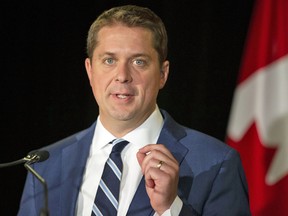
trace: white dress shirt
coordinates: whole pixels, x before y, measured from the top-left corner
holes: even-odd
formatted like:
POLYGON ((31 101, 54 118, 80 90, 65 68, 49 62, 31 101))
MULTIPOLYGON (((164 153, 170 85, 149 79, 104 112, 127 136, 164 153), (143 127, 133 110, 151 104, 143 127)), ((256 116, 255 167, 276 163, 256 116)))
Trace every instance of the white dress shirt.
MULTIPOLYGON (((141 169, 137 159, 136 154, 140 148, 148 144, 156 143, 163 125, 163 119, 158 107, 155 110, 145 122, 137 128, 127 134, 122 138, 130 142, 124 149, 121 154, 123 165, 122 177, 120 189, 118 212, 118 216, 122 216, 127 214, 130 204, 142 177, 141 169)), ((94 200, 102 174, 106 160, 107 160, 112 149, 112 145, 108 144, 111 141, 116 138, 109 132, 105 129, 101 122, 99 117, 98 117, 90 152, 87 162, 86 167, 78 197, 76 210, 77 216, 84 216, 91 215, 94 200)), ((182 201, 177 197, 173 204, 173 209, 175 208, 177 214, 172 214, 170 210, 165 212, 165 215, 178 215, 182 206, 182 201)))

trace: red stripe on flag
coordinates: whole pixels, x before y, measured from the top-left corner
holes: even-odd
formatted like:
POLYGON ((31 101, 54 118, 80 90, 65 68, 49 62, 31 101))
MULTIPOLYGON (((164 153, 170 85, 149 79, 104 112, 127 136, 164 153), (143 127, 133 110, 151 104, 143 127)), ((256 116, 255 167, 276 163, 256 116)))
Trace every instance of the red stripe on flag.
POLYGON ((287 176, 274 185, 270 186, 265 183, 265 178, 268 168, 275 153, 275 149, 271 148, 263 148, 259 136, 256 125, 254 123, 248 130, 244 137, 238 142, 228 138, 227 143, 241 153, 241 158, 247 179, 248 185, 251 210, 253 216, 281 216, 288 212, 287 198, 288 192, 288 176, 287 176))
POLYGON ((244 51, 244 56, 239 79, 239 83, 243 82, 244 80, 259 69, 267 65, 285 55, 288 54, 288 14, 288 0, 259 0, 255 1, 254 10, 251 21, 245 48, 244 51))

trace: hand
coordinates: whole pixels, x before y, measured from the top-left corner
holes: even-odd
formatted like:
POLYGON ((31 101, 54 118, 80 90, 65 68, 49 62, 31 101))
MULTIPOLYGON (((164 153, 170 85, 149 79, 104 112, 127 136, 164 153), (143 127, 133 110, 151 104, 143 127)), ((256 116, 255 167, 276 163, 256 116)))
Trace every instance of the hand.
POLYGON ((177 161, 170 152, 164 145, 160 144, 150 144, 138 150, 140 151, 137 154, 137 158, 142 170, 143 175, 145 176, 146 188, 147 193, 150 199, 151 205, 156 212, 160 215, 170 208, 177 195, 178 182, 179 176, 179 166, 177 161))

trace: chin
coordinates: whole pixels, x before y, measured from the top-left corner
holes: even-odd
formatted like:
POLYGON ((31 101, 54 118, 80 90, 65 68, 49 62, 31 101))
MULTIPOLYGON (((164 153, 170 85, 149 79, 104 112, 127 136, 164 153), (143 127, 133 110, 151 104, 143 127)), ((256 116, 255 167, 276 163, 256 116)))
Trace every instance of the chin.
POLYGON ((118 120, 121 121, 128 121, 134 118, 135 114, 134 112, 127 112, 121 111, 123 112, 119 111, 115 111, 117 112, 112 113, 112 116, 115 117, 113 118, 118 120))

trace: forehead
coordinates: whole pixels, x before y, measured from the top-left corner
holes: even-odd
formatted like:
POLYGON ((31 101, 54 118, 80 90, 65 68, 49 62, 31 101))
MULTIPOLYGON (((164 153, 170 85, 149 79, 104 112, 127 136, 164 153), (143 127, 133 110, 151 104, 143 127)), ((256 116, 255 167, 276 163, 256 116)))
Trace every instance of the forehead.
POLYGON ((97 45, 96 49, 99 48, 109 47, 112 48, 113 46, 120 47, 131 47, 145 49, 154 49, 153 44, 153 36, 151 31, 145 28, 139 27, 126 27, 128 26, 117 24, 119 25, 106 26, 100 29, 98 33, 97 41, 97 45))

